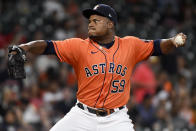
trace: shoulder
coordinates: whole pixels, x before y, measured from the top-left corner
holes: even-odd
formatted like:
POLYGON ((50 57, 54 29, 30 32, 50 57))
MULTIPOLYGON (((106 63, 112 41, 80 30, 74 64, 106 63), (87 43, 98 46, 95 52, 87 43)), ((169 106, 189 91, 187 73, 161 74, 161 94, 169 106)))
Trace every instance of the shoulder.
POLYGON ((66 39, 62 41, 55 41, 55 43, 64 45, 64 44, 72 46, 79 46, 84 45, 88 45, 89 42, 88 39, 74 38, 68 38, 70 39, 66 39))
POLYGON ((126 36, 121 38, 120 39, 121 43, 124 44, 132 44, 138 42, 136 41, 140 41, 141 40, 137 37, 133 36, 126 36))
POLYGON ((126 41, 130 41, 133 40, 131 41, 135 40, 139 40, 139 38, 134 36, 126 36, 120 39, 122 39, 122 40, 126 41))
POLYGON ((69 38, 71 39, 66 39, 63 41, 67 42, 80 43, 87 43, 88 39, 74 38, 69 38))

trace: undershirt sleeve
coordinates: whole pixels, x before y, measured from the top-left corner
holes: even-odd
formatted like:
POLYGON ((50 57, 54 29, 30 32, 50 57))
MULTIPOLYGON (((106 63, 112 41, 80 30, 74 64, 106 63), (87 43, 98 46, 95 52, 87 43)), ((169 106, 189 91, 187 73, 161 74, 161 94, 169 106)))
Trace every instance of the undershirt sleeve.
POLYGON ((162 55, 162 52, 160 46, 161 40, 159 38, 158 40, 154 40, 153 45, 154 43, 154 48, 153 46, 154 50, 151 56, 158 56, 162 55))
POLYGON ((45 41, 47 44, 45 51, 42 53, 45 55, 57 55, 54 48, 53 42, 51 40, 47 40, 45 41))

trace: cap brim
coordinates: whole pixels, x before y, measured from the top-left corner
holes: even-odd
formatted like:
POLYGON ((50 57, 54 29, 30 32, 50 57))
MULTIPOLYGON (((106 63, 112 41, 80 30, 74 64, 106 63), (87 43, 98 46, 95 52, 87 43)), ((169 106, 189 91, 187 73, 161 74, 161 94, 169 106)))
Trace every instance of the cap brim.
POLYGON ((104 15, 97 11, 92 9, 85 9, 87 10, 83 10, 82 13, 85 18, 89 19, 91 15, 97 15, 104 16, 104 15))

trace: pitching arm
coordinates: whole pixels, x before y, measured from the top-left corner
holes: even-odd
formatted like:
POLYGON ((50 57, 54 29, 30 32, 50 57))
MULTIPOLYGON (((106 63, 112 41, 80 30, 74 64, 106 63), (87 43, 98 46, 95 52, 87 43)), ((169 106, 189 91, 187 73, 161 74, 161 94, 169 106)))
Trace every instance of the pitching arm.
POLYGON ((160 47, 162 54, 167 54, 171 52, 174 48, 181 47, 185 45, 186 39, 187 38, 185 34, 181 33, 180 33, 175 36, 171 38, 167 39, 161 39, 160 46, 160 47))

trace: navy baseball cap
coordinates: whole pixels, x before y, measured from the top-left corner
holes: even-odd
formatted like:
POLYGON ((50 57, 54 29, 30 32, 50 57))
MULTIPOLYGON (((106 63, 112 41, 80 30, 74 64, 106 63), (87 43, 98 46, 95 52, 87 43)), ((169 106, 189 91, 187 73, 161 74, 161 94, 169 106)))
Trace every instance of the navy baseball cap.
POLYGON ((87 9, 82 11, 84 12, 82 12, 85 18, 86 17, 88 20, 90 16, 93 15, 98 15, 103 16, 108 18, 116 24, 117 22, 117 15, 114 9, 108 5, 103 4, 99 4, 97 5, 92 9, 87 9))

